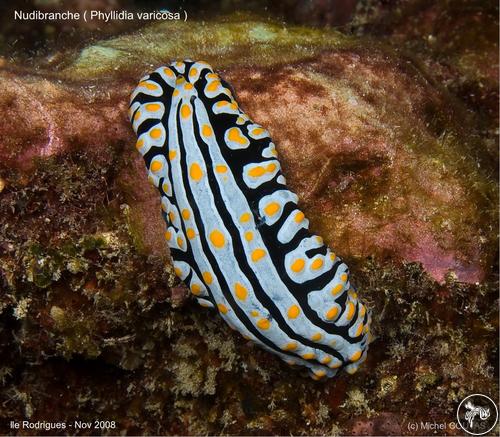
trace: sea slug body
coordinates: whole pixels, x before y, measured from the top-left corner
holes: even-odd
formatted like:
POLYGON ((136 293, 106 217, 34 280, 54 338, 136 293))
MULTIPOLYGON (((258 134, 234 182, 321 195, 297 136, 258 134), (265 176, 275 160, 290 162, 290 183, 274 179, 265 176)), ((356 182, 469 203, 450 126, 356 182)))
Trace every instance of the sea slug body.
POLYGON ((277 355, 290 364, 306 366, 314 379, 334 376, 341 368, 352 374, 366 358, 371 315, 350 283, 348 267, 323 243, 322 238, 308 232, 309 222, 297 205, 298 197, 287 188, 275 147, 266 129, 252 121, 239 107, 228 84, 205 62, 184 61, 161 67, 142 79, 132 94, 129 115, 138 139, 135 147, 143 155, 151 181, 160 192, 163 216, 167 224, 165 237, 170 248, 176 274, 184 281, 201 306, 215 308, 228 325, 267 350, 277 355))

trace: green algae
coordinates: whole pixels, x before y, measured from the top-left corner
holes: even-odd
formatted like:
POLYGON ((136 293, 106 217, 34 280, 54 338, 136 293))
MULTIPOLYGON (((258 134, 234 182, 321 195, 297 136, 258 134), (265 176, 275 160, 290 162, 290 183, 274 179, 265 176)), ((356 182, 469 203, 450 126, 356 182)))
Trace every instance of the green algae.
POLYGON ((215 65, 220 69, 237 64, 268 66, 292 62, 315 55, 328 48, 347 47, 352 39, 334 30, 314 29, 302 26, 284 26, 274 21, 264 21, 259 17, 237 13, 215 21, 197 21, 156 23, 134 33, 98 43, 83 49, 73 63, 61 71, 62 76, 77 79, 82 77, 89 78, 98 78, 104 74, 124 74, 140 67, 147 70, 177 59, 202 59, 215 65))
POLYGON ((125 218, 127 230, 129 235, 132 239, 134 246, 139 253, 147 253, 147 248, 144 242, 143 237, 143 225, 138 217, 134 215, 129 205, 123 204, 121 207, 122 213, 125 218))

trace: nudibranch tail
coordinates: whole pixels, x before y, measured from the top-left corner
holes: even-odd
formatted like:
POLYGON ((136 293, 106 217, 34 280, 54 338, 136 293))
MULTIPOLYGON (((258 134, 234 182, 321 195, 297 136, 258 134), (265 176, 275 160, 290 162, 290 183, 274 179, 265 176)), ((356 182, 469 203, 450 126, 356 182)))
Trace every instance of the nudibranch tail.
POLYGON ((333 376, 342 368, 353 374, 366 357, 371 315, 350 283, 348 267, 324 244, 322 238, 309 232, 309 222, 297 205, 298 197, 287 188, 275 146, 266 129, 251 120, 240 108, 226 82, 205 62, 183 61, 159 68, 141 80, 131 96, 130 118, 138 139, 135 147, 143 155, 151 182, 160 192, 163 216, 167 225, 165 237, 170 248, 176 274, 185 282, 200 305, 216 309, 227 324, 249 339, 291 364, 306 366, 314 379, 333 376))

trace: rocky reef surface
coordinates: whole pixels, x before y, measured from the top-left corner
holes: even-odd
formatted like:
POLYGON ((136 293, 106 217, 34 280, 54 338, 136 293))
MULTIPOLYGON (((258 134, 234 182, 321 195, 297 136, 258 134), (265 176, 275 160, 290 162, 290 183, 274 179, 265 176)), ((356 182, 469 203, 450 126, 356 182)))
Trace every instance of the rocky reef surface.
MULTIPOLYGON (((493 110, 491 95, 497 88, 498 56, 487 43, 466 51, 460 43, 446 51, 415 44, 415 33, 403 36, 403 26, 383 31, 365 21, 358 35, 283 23, 243 13, 201 21, 153 23, 132 32, 32 61, 1 58, 0 80, 0 419, 0 433, 8 433, 8 420, 114 420, 118 427, 109 434, 409 434, 408 421, 451 422, 461 398, 477 391, 494 397, 498 391, 497 134, 498 113, 493 110), (177 58, 203 59, 211 63, 234 87, 241 106, 256 121, 267 127, 276 143, 290 188, 296 191, 312 227, 349 263, 355 283, 373 309, 375 339, 366 362, 357 374, 317 383, 232 333, 216 314, 198 307, 174 275, 163 236, 158 197, 148 183, 127 117, 128 98, 139 77, 154 68, 177 58), (482 89, 484 98, 467 94, 482 89)), ((418 28, 423 34, 435 15, 422 13, 418 28)), ((462 24, 447 21, 450 31, 460 32, 462 24)), ((460 433, 450 427, 441 433, 460 433)))

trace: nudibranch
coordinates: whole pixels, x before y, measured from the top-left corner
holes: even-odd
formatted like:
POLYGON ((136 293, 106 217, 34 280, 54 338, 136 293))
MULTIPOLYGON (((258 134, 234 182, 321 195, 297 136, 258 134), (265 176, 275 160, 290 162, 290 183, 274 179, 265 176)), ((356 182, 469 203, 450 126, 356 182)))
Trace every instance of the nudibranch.
POLYGON ((334 376, 341 368, 352 374, 366 358, 370 325, 370 313, 350 284, 348 267, 324 243, 322 238, 309 232, 309 222, 297 205, 298 197, 287 188, 275 147, 266 129, 253 121, 240 108, 229 85, 205 62, 184 61, 161 67, 141 79, 131 96, 129 115, 138 139, 135 147, 143 155, 151 183, 160 191, 162 212, 167 228, 165 234, 177 276, 184 281, 201 306, 215 308, 230 327, 290 364, 306 366, 314 379, 334 376))

